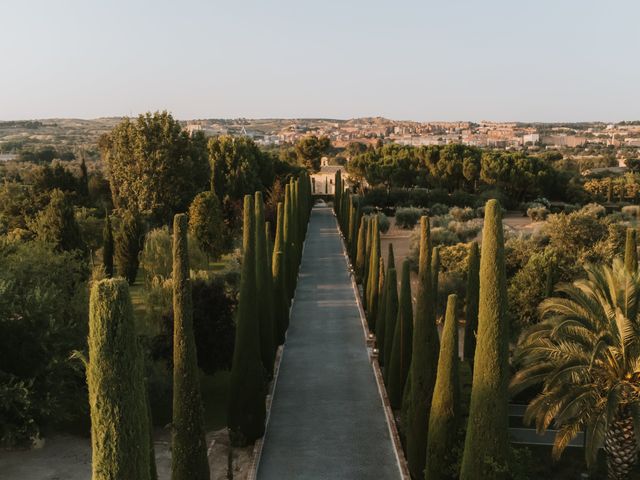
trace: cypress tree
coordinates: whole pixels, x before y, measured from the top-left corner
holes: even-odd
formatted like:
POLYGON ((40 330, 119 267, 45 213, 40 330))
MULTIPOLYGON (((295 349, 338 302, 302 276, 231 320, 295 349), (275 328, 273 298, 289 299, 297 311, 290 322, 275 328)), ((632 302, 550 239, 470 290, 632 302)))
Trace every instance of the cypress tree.
POLYGON ((231 440, 236 445, 246 445, 252 443, 264 434, 265 418, 266 379, 260 351, 260 324, 258 323, 256 297, 254 224, 255 226, 253 198, 250 194, 244 197, 243 247, 243 257, 238 306, 236 316, 236 333, 230 383, 228 425, 231 431, 231 440))
POLYGON ((444 474, 456 461, 455 452, 460 415, 459 368, 458 343, 458 328, 456 316, 456 309, 457 297, 454 293, 448 297, 441 347, 439 356, 436 383, 429 417, 428 438, 426 460, 425 480, 450 480, 453 476, 444 474))
POLYGON ((84 251, 86 246, 82 239, 79 226, 75 218, 73 206, 67 194, 58 189, 51 190, 50 200, 47 206, 37 214, 34 222, 32 223, 31 228, 36 234, 38 239, 53 245, 57 250, 64 251, 68 251, 77 250, 84 251))
POLYGON ((399 306, 393 339, 391 358, 388 375, 388 393, 391 407, 398 410, 401 406, 403 394, 411 359, 413 324, 413 314, 410 281, 410 271, 409 260, 407 259, 403 262, 399 306))
POLYGON ((144 242, 144 229, 139 215, 135 212, 129 211, 125 211, 122 216, 119 230, 115 243, 115 261, 118 275, 126 278, 130 285, 134 283, 136 278, 139 266, 139 255, 144 242))
POLYGON ((385 309, 385 325, 384 329, 385 333, 384 338, 384 363, 385 368, 384 373, 384 378, 385 384, 388 389, 389 373, 389 369, 393 344, 396 323, 398 312, 399 304, 397 286, 397 274, 395 268, 389 268, 387 281, 388 283, 387 299, 385 309))
POLYGON ((386 272, 383 258, 381 256, 379 263, 379 277, 378 290, 379 290, 377 311, 376 318, 375 330, 376 334, 376 342, 379 342, 379 338, 378 335, 383 328, 384 321, 384 310, 386 298, 385 299, 386 277, 386 272))
POLYGON ((324 193, 327 194, 328 194, 328 177, 325 176, 325 188, 324 193))
POLYGON ((85 160, 84 153, 81 153, 81 159, 80 170, 81 174, 79 188, 80 192, 79 192, 81 196, 88 197, 89 195, 89 185, 88 172, 85 160))
POLYGON ((105 222, 103 230, 103 264, 107 278, 112 278, 114 271, 114 244, 113 233, 109 214, 107 213, 105 217, 105 222))
POLYGON ((272 273, 268 266, 267 241, 265 234, 264 205, 262 197, 262 192, 255 192, 255 257, 256 279, 256 288, 257 296, 255 300, 259 302, 260 308, 256 310, 259 317, 261 345, 261 353, 263 364, 269 378, 272 376, 276 349, 275 344, 273 314, 273 290, 271 281, 272 273))
POLYGON ((431 284, 432 292, 432 299, 433 317, 434 321, 437 321, 438 305, 439 300, 438 291, 439 285, 440 255, 440 247, 434 247, 432 251, 431 264, 431 268, 432 280, 431 284))
MULTIPOLYGON (((379 351, 378 360, 380 365, 384 365, 384 351, 386 316, 386 305, 388 294, 388 273, 382 276, 382 282, 378 285, 382 287, 379 291, 379 299, 375 331, 376 337, 376 342, 379 351)), ((393 244, 389 243, 388 249, 387 270, 395 267, 393 244)), ((381 271, 384 272, 383 268, 381 271)))
POLYGON ((334 211, 339 218, 340 213, 341 201, 342 201, 341 197, 343 186, 342 188, 341 176, 341 172, 342 171, 338 170, 335 175, 334 186, 334 211))
POLYGON ((286 262, 285 258, 284 237, 284 221, 283 206, 282 202, 278 202, 278 207, 276 221, 276 236, 274 244, 271 271, 273 282, 274 314, 274 322, 277 327, 278 334, 276 338, 278 346, 284 343, 285 334, 289 325, 289 301, 287 298, 287 291, 285 266, 286 262))
POLYGON ((280 345, 284 343, 286 330, 288 329, 289 317, 289 302, 287 296, 285 262, 285 255, 283 227, 284 218, 282 202, 278 202, 277 209, 276 234, 272 257, 272 277, 274 288, 274 323, 277 328, 276 344, 280 345))
POLYGON ((347 239, 347 243, 348 253, 351 261, 354 262, 354 249, 353 251, 354 240, 357 234, 356 229, 357 214, 356 210, 355 201, 353 196, 349 195, 349 221, 347 239))
POLYGON ((363 278, 362 282, 363 290, 363 298, 364 308, 367 309, 367 289, 369 277, 370 273, 369 272, 371 251, 372 237, 374 217, 370 216, 367 223, 367 229, 365 233, 365 260, 363 272, 363 278))
POLYGON ((478 318, 479 275, 480 261, 478 245, 475 241, 471 243, 467 263, 467 280, 466 303, 465 318, 464 359, 468 362, 473 370, 473 360, 475 353, 478 318))
POLYGON ((359 200, 357 201, 354 200, 354 213, 355 217, 353 221, 353 229, 350 233, 350 254, 353 265, 356 261, 357 251, 358 236, 361 217, 361 213, 359 200))
POLYGON ((357 283, 363 283, 363 278, 365 265, 366 235, 368 227, 368 217, 362 217, 360 223, 358 231, 357 249, 355 267, 355 271, 356 279, 357 283))
POLYGON ((131 302, 127 283, 121 279, 104 279, 93 284, 90 297, 88 346, 89 358, 86 369, 91 419, 92 480, 133 479, 150 480, 150 473, 149 424, 141 353, 138 347, 131 302))
POLYGON ((628 228, 626 232, 625 252, 624 259, 624 264, 627 271, 633 273, 637 272, 638 266, 637 244, 636 237, 636 230, 632 228, 628 228))
POLYGON ((285 186, 284 207, 283 234, 284 243, 283 258, 285 263, 286 279, 285 283, 287 288, 287 297, 289 300, 293 298, 293 293, 295 289, 294 280, 294 263, 293 232, 292 233, 293 227, 291 219, 292 215, 291 196, 291 188, 289 183, 285 186))
POLYGON ((375 328, 376 315, 378 299, 378 283, 380 251, 380 240, 378 226, 378 217, 374 217, 372 242, 369 265, 370 265, 368 282, 367 287, 367 317, 369 329, 374 332, 375 328))
POLYGON ((495 472, 487 473, 485 463, 487 457, 499 465, 506 465, 509 459, 508 416, 508 403, 507 384, 509 375, 508 352, 508 325, 506 315, 506 290, 503 231, 501 208, 497 200, 490 200, 486 203, 480 266, 480 283, 477 345, 475 354, 471 400, 460 479, 463 480, 495 478, 495 472))
POLYGON ((193 304, 187 242, 188 222, 186 214, 178 214, 174 216, 173 233, 173 272, 172 276, 174 325, 173 346, 173 410, 172 433, 172 480, 185 480, 189 479, 206 480, 210 479, 204 428, 203 412, 200 391, 195 341, 193 327, 193 304))
POLYGON ((411 474, 414 478, 422 477, 425 464, 428 420, 436 377, 439 346, 439 338, 435 323, 434 294, 432 287, 430 225, 427 217, 421 217, 421 224, 419 267, 419 278, 414 329, 411 366, 403 403, 403 427, 405 431, 407 460, 411 474))

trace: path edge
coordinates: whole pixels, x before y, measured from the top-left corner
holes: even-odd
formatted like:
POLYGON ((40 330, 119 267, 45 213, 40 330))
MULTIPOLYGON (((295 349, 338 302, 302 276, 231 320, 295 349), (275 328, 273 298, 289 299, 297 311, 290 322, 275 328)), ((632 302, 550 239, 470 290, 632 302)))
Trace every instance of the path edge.
POLYGON ((359 289, 355 279, 353 267, 347 253, 345 238, 340 229, 335 212, 333 213, 338 231, 340 236, 344 259, 346 263, 358 309, 368 356, 375 378, 378 391, 385 415, 388 428, 394 449, 397 464, 402 480, 411 480, 408 465, 406 460, 392 410, 390 404, 384 384, 381 370, 376 360, 373 355, 373 349, 368 345, 369 339, 371 334, 369 330, 359 289))

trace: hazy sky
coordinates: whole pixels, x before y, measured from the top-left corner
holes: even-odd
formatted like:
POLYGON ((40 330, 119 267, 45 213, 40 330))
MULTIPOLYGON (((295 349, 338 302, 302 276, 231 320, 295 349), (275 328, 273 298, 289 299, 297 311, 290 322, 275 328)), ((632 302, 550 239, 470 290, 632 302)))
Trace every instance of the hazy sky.
POLYGON ((232 117, 322 117, 347 118, 378 115, 398 119, 425 120, 483 120, 559 121, 640 119, 640 2, 636 0, 382 0, 224 0, 0 0, 0 119, 117 116, 166 109, 180 119, 232 117))

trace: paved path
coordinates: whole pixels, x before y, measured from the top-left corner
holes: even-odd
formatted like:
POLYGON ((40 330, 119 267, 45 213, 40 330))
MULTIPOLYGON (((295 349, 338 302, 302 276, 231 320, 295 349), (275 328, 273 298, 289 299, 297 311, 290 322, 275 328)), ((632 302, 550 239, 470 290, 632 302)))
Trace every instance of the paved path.
POLYGON ((381 400, 367 352, 363 330, 335 219, 329 207, 314 208, 311 217, 288 334, 275 391, 268 427, 258 471, 258 480, 310 479, 401 479, 400 473, 381 400))

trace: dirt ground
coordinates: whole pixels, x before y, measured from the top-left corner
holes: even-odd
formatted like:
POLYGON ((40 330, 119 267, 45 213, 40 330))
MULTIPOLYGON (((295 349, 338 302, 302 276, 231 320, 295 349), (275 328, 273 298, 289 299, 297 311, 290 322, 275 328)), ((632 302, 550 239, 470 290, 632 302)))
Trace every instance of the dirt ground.
MULTIPOLYGON (((0 451, 0 480, 91 480, 91 451, 90 438, 61 435, 46 439, 42 448, 27 450, 0 451)), ((211 480, 227 480, 227 468, 229 444, 226 428, 207 434, 208 452, 211 475, 211 480)), ((155 443, 156 462, 159 480, 169 480, 171 475, 170 435, 165 430, 156 434, 155 443)), ((242 480, 246 478, 252 447, 233 449, 234 480, 242 480)))

